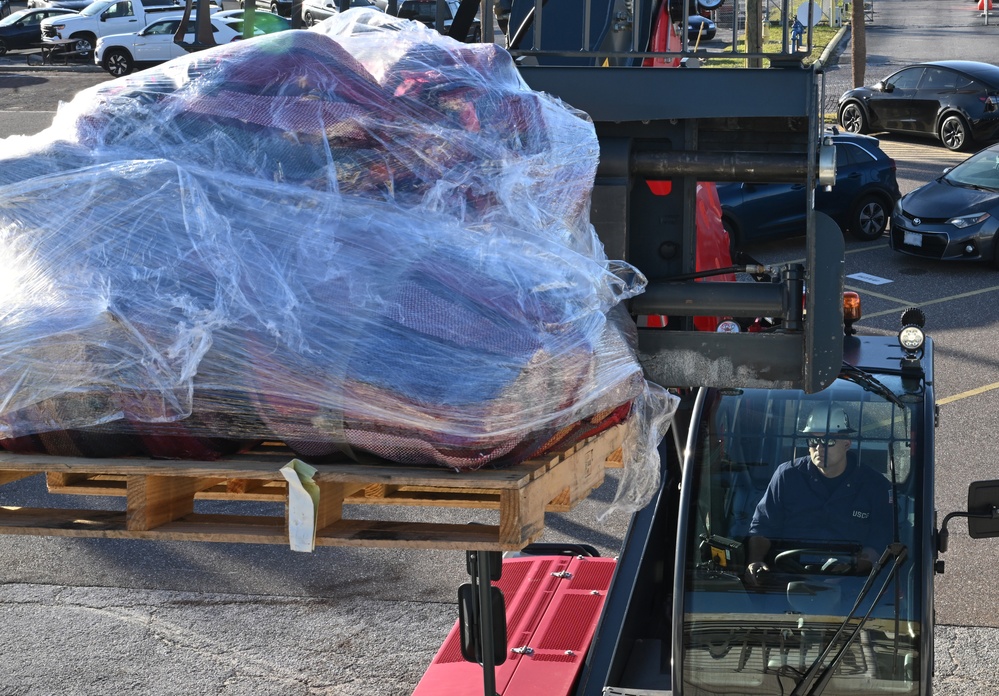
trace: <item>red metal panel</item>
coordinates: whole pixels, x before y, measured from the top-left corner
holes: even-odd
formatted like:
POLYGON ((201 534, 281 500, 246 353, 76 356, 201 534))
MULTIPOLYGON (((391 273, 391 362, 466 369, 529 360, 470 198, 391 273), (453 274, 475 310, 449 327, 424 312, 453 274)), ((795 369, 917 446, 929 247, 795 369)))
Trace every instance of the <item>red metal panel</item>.
MULTIPOLYGON (((603 605, 615 564, 614 559, 554 557, 524 557, 504 560, 502 578, 496 585, 503 591, 506 603, 508 631, 506 662, 496 668, 496 687, 499 694, 514 696, 541 694, 556 696, 567 693, 577 678, 603 605), (529 653, 514 653, 514 648, 531 648, 529 653)), ((461 658, 459 630, 456 623, 414 692, 414 696, 482 696, 482 666, 466 662, 461 658)))
MULTIPOLYGON (((512 650, 527 644, 553 596, 560 581, 554 574, 566 570, 572 560, 567 557, 522 557, 504 560, 501 578, 496 584, 504 594, 507 619, 507 660, 496 668, 496 685, 498 694, 504 692, 522 656, 512 650)), ((414 696, 481 696, 484 684, 481 665, 464 661, 461 654, 459 629, 457 621, 414 692, 414 696)))
POLYGON ((615 565, 614 559, 581 557, 573 559, 568 568, 573 577, 562 580, 531 641, 532 653, 523 656, 504 694, 511 696, 534 694, 558 695, 569 693, 580 672, 604 604, 615 565))

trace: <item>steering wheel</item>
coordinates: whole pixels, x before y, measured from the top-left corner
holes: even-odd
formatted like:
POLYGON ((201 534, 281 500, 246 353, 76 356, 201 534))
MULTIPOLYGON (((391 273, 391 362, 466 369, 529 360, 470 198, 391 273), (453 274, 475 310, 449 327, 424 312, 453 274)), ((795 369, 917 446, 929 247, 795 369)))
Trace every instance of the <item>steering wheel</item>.
POLYGON ((858 559, 856 554, 844 551, 819 548, 792 548, 777 554, 774 560, 775 567, 786 572, 812 574, 829 574, 846 575, 856 573, 858 559), (822 557, 826 559, 821 566, 803 564, 799 558, 804 555, 822 557))

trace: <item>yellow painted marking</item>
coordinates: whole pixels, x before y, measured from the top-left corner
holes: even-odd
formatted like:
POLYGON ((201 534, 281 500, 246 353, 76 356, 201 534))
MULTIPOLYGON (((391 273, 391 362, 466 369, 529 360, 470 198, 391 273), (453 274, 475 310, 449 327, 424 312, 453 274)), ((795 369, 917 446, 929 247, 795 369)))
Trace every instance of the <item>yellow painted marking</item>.
MULTIPOLYGON (((926 300, 915 303, 879 295, 865 291, 867 294, 891 301, 898 302, 900 306, 916 306, 923 307, 931 305, 974 296, 991 292, 999 291, 999 286, 993 286, 976 290, 931 300, 926 300)), ((891 314, 897 311, 897 308, 869 314, 865 313, 863 318, 871 318, 891 314)))
POLYGON ((845 254, 849 254, 863 252, 880 249, 888 248, 888 243, 883 243, 881 244, 869 244, 862 246, 850 249, 845 250, 845 254))
POLYGON ((999 389, 999 382, 983 386, 954 395, 937 400, 937 405, 942 405, 966 398, 984 393, 992 390, 999 389))
POLYGON ((844 285, 844 289, 854 291, 869 296, 901 304, 906 304, 906 300, 901 299, 872 291, 866 288, 852 285, 844 285))

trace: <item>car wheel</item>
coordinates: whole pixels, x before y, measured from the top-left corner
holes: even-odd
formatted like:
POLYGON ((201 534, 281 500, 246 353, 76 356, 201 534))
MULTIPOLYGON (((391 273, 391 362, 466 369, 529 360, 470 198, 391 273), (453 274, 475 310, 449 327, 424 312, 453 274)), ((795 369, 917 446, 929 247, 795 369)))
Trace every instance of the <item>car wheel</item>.
POLYGON ((890 213, 882 198, 874 194, 867 194, 859 199, 853 209, 850 220, 849 231, 855 239, 862 241, 873 241, 879 239, 884 233, 888 225, 890 213))
POLYGON ((839 119, 840 125, 848 132, 862 134, 869 132, 869 125, 867 117, 862 107, 856 102, 848 102, 840 109, 839 119))
POLYGON ((314 26, 315 20, 311 12, 306 11, 303 17, 303 22, 306 27, 314 26))
POLYGON ((270 12, 274 14, 279 14, 278 9, 277 3, 272 2, 270 5, 270 12))
POLYGON ((104 56, 102 63, 103 68, 114 77, 120 77, 130 74, 134 68, 134 62, 130 54, 126 51, 122 49, 110 49, 104 56))
POLYGON ((729 239, 730 254, 734 257, 735 253, 741 249, 742 241, 739 234, 738 229, 732 220, 723 217, 722 222, 723 228, 729 239))
POLYGON ((968 147, 971 145, 970 129, 966 121, 961 116, 954 114, 950 114, 940 123, 938 135, 941 141, 948 150, 955 151, 959 151, 968 147))
POLYGON ((7 48, 6 44, 1 39, 0 41, 0 56, 2 56, 6 54, 8 49, 7 48))
POLYGON ((86 56, 92 53, 96 45, 96 38, 91 34, 82 34, 69 37, 76 40, 72 46, 72 50, 79 52, 81 55, 86 56))

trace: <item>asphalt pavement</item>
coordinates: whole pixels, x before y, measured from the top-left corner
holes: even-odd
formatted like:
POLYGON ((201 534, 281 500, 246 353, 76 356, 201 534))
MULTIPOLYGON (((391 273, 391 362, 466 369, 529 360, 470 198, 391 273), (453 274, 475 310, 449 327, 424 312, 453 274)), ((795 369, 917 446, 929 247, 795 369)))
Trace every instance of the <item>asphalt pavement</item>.
MULTIPOLYGON (((319 695, 355 696, 409 694, 456 618, 455 589, 465 578, 463 553, 322 548, 313 554, 296 554, 283 547, 35 537, 0 537, 0 655, 0 695, 27 695, 319 695)), ((960 397, 977 385, 999 383, 999 369, 994 358, 995 306, 991 271, 961 268, 939 283, 932 264, 889 259, 882 245, 850 245, 847 273, 861 270, 898 278, 892 297, 925 301, 938 344, 939 396, 947 398, 938 435, 939 511, 962 508, 966 478, 994 478, 989 432, 969 427, 985 413, 999 413, 997 390, 972 399, 960 397), (968 294, 959 306, 952 298, 968 294)), ((955 524, 947 574, 937 577, 936 693, 945 696, 992 695, 996 690, 995 665, 999 663, 999 617, 992 559, 998 544, 988 541, 972 546, 955 524)), ((868 26, 867 83, 913 61, 935 58, 993 54, 999 19, 987 26, 968 0, 957 0, 944 13, 935 0, 875 0, 873 23, 868 26)), ((586 541, 613 556, 628 520, 621 514, 597 521, 615 491, 616 475, 571 513, 548 515, 544 540, 586 541)), ((883 138, 883 145, 908 172, 917 165, 946 166, 948 153, 935 145, 883 138)), ((851 47, 848 33, 825 70, 826 111, 852 83, 851 47)), ((0 488, 0 504, 38 505, 45 482, 31 479, 0 488)), ((66 506, 121 505, 122 500, 78 500, 68 495, 66 506)), ((54 79, 63 69, 34 68, 37 79, 54 79)), ((907 190, 918 184, 916 176, 902 185, 907 190)), ((796 252, 777 246, 774 256, 796 252)), ((439 521, 453 521, 460 516, 442 514, 439 521)), ((883 299, 888 313, 897 305, 883 299)))

